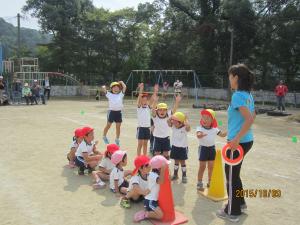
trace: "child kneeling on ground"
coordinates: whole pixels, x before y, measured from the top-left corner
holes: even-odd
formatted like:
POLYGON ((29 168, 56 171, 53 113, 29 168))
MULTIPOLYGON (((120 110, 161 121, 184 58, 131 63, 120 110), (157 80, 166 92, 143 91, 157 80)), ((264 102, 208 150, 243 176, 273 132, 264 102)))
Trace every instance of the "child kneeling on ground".
POLYGON ((94 142, 94 129, 90 127, 83 127, 82 130, 82 134, 84 138, 84 139, 79 146, 75 154, 76 156, 75 163, 78 168, 78 174, 80 175, 84 175, 84 169, 88 169, 89 173, 92 173, 100 160, 101 160, 102 156, 102 155, 98 150, 97 152, 96 146, 97 142, 94 142))
POLYGON ((67 154, 67 158, 69 162, 69 168, 74 168, 76 167, 75 162, 76 157, 75 152, 76 154, 77 149, 81 143, 83 139, 82 130, 82 128, 77 128, 74 133, 73 141, 71 145, 69 153, 67 154))
POLYGON ((158 155, 153 157, 150 161, 150 165, 152 169, 148 176, 148 187, 150 191, 150 193, 149 194, 145 196, 144 205, 145 210, 135 214, 134 219, 135 223, 141 221, 145 219, 155 219, 159 220, 163 218, 163 213, 161 209, 158 205, 158 199, 160 188, 160 184, 164 184, 164 179, 165 169, 167 165, 169 162, 166 158, 160 155, 158 155))
POLYGON ((102 181, 109 181, 110 174, 113 168, 114 168, 114 164, 112 163, 111 158, 112 154, 118 150, 119 150, 119 146, 115 144, 109 144, 105 147, 107 148, 104 154, 104 159, 103 157, 99 165, 99 170, 93 171, 92 174, 93 178, 95 182, 93 185, 93 188, 96 189, 105 187, 105 183, 102 181))

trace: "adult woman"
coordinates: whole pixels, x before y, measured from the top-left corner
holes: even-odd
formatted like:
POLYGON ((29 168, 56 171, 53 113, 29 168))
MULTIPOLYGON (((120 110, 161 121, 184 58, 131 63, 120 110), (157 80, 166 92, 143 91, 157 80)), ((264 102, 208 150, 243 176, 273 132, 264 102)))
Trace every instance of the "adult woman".
MULTIPOLYGON (((249 70, 247 66, 243 64, 238 64, 230 67, 228 72, 230 84, 232 89, 235 90, 228 110, 228 140, 231 150, 227 152, 227 157, 235 158, 238 156, 238 152, 233 150, 237 149, 238 145, 241 145, 244 151, 244 157, 251 148, 253 144, 253 134, 251 128, 255 118, 255 110, 253 97, 250 92, 252 88, 254 77, 253 73, 249 70)), ((225 165, 225 169, 227 185, 228 198, 228 202, 225 208, 217 211, 217 217, 226 218, 233 222, 238 222, 242 211, 247 208, 244 198, 237 195, 237 193, 243 190, 242 182, 240 178, 240 173, 242 162, 234 166, 225 165)))

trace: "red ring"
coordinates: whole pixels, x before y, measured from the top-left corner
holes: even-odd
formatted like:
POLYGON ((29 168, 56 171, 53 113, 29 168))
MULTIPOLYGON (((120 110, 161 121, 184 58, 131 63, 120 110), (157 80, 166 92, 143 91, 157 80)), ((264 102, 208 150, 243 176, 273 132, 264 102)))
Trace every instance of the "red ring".
POLYGON ((236 150, 239 152, 239 156, 235 159, 231 159, 227 157, 226 153, 230 148, 230 144, 228 143, 223 147, 222 152, 222 156, 226 164, 233 166, 238 164, 243 160, 244 152, 243 148, 239 145, 236 150))

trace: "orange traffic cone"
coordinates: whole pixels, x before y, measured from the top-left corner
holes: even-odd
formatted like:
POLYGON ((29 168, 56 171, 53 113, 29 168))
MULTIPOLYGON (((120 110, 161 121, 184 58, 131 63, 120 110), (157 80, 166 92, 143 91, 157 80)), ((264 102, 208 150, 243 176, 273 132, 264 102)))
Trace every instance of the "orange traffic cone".
POLYGON ((155 225, 175 225, 182 224, 188 222, 188 219, 181 213, 177 211, 175 211, 174 205, 173 194, 172 192, 168 166, 167 166, 165 170, 164 178, 164 183, 160 185, 160 190, 159 194, 158 201, 159 206, 163 212, 163 217, 160 221, 154 220, 150 220, 151 223, 155 225))
POLYGON ((163 184, 160 185, 160 190, 158 199, 159 205, 163 212, 163 216, 162 221, 170 221, 174 220, 175 216, 174 204, 173 195, 171 187, 171 184, 169 174, 169 172, 168 165, 165 170, 164 179, 165 179, 163 184))
POLYGON ((214 164, 213 171, 212 175, 209 189, 205 189, 203 192, 199 191, 199 193, 208 198, 214 201, 222 201, 228 199, 227 193, 225 189, 224 175, 223 170, 223 166, 222 162, 221 151, 218 149, 216 152, 216 156, 214 164))

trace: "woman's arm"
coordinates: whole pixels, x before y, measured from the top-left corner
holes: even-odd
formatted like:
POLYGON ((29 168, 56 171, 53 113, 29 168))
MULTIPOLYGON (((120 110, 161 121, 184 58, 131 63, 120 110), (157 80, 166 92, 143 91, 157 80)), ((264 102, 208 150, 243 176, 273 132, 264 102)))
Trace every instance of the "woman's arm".
POLYGON ((240 106, 242 107, 239 107, 239 110, 245 120, 245 121, 243 124, 241 129, 237 135, 231 140, 229 144, 230 144, 231 150, 236 150, 236 149, 238 146, 241 138, 247 133, 254 121, 254 120, 256 113, 252 114, 248 108, 244 106, 240 106))

